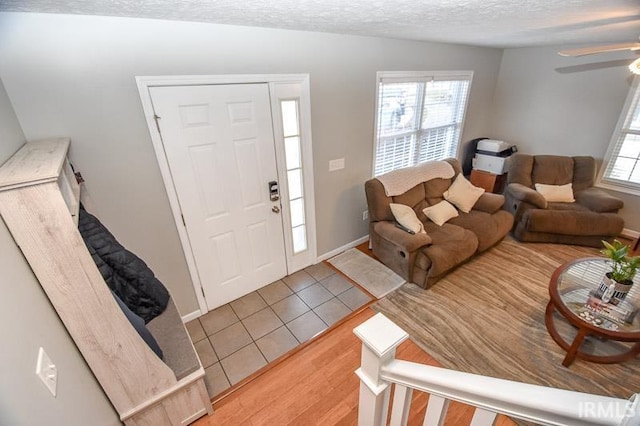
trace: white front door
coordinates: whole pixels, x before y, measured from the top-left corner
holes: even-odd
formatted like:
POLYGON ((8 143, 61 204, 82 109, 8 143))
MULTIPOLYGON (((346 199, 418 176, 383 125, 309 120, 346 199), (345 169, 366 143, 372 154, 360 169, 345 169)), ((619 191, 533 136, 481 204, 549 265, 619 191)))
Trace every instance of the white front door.
POLYGON ((197 269, 209 310, 242 296, 286 275, 286 261, 279 201, 270 201, 268 186, 269 181, 278 181, 268 84, 230 84, 187 86, 151 87, 150 93, 163 143, 197 269))

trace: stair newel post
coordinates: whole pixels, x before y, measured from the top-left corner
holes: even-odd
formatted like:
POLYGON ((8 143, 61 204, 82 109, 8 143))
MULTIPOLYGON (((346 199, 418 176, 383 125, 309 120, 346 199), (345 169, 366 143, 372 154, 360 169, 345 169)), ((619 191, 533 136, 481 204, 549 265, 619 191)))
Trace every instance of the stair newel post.
POLYGON ((362 343, 361 367, 355 372, 361 380, 360 387, 358 421, 359 426, 383 425, 386 423, 390 391, 390 383, 381 378, 381 371, 384 366, 395 359, 396 348, 409 337, 407 333, 382 314, 380 312, 353 330, 362 343))

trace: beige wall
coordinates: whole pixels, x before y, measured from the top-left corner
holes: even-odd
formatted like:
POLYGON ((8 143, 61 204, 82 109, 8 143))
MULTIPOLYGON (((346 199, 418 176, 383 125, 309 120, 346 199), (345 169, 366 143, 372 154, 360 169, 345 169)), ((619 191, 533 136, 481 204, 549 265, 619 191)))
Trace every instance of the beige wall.
MULTIPOLYGON (((626 67, 636 56, 628 52, 597 55, 578 58, 561 57, 557 53, 560 47, 505 49, 503 56, 494 102, 494 113, 492 123, 492 137, 515 143, 521 152, 533 154, 580 155, 592 155, 600 163, 604 157, 632 81, 632 75, 626 67)), ((609 191, 624 200, 626 206, 620 211, 625 220, 625 228, 640 232, 640 197, 615 191, 609 191)))
POLYGON ((338 248, 367 234, 367 224, 361 220, 366 207, 363 184, 371 175, 375 82, 376 70, 474 70, 474 76, 463 141, 485 135, 489 128, 490 109, 502 50, 362 37, 181 22, 116 18, 0 13, 0 73, 28 139, 62 135, 72 137, 72 158, 87 180, 86 186, 96 213, 124 245, 141 256, 171 290, 182 313, 186 314, 198 308, 142 111, 134 77, 142 75, 310 73, 318 248, 319 255, 338 248), (346 169, 328 173, 328 161, 336 158, 346 158, 346 169))
MULTIPOLYGON (((115 412, 63 326, 4 223, 0 219, 0 269, 1 273, 0 322, 0 364, 2 368, 2 378, 0 382, 0 425, 98 425, 115 425, 120 423, 115 412), (43 346, 56 365, 59 373, 57 396, 53 397, 34 373, 39 346, 43 346)), ((0 163, 4 163, 24 142, 24 136, 1 81, 0 82, 0 163)))

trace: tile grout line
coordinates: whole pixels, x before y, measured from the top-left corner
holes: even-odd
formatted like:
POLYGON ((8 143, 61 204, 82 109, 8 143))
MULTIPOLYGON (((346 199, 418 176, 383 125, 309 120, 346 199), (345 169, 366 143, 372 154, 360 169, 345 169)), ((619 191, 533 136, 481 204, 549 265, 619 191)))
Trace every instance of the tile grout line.
MULTIPOLYGON (((282 326, 279 326, 259 338, 258 340, 274 332, 280 328, 281 327, 285 325, 285 324, 278 316, 273 310, 269 304, 265 309, 270 309, 273 314, 274 314, 276 318, 282 322, 282 326)), ((253 342, 260 353, 268 364, 270 363, 270 362, 267 357, 261 349, 259 345, 257 344, 257 340, 253 340, 253 336, 249 333, 250 337, 252 338, 253 342)))
POLYGON ((222 364, 221 360, 219 359, 218 363, 219 363, 220 368, 222 371, 226 379, 229 384, 229 388, 230 387, 232 386, 231 381, 229 377, 229 376, 225 370, 223 365, 222 364))
MULTIPOLYGON (((266 362, 266 357, 263 355, 255 341, 242 321, 243 320, 239 320, 240 323, 251 339, 251 343, 249 343, 243 346, 225 357, 224 359, 227 359, 229 357, 254 343, 256 347, 265 360, 266 362)), ((223 359, 219 359, 220 363, 220 366, 224 373, 230 385, 233 386, 230 379, 228 374, 224 368, 222 361, 223 359)), ((253 374, 253 371, 252 373, 249 374, 253 374)), ((213 343, 212 346, 213 348, 213 343)), ((267 363, 268 365, 268 360, 267 363)))

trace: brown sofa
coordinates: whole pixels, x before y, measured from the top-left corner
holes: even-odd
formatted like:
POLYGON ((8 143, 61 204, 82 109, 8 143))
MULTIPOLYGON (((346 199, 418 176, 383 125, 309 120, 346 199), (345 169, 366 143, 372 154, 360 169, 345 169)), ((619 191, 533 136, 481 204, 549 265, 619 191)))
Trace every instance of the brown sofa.
POLYGON ((512 228, 513 216, 502 208, 505 198, 499 194, 484 193, 469 213, 460 212, 458 216, 439 226, 427 219, 422 210, 443 200, 443 194, 461 171, 460 163, 455 159, 446 159, 455 171, 455 176, 449 179, 435 178, 419 184, 399 196, 387 196, 381 182, 375 178, 365 182, 365 187, 370 219, 370 242, 373 252, 380 261, 407 280, 425 288, 430 287, 449 271, 472 257, 475 253, 483 251, 500 241, 512 228), (411 206, 425 226, 426 234, 410 234, 396 227, 396 222, 389 206, 390 202, 411 206))
POLYGON ((624 220, 616 213, 624 205, 621 200, 593 187, 596 168, 594 158, 586 156, 568 157, 564 156, 515 154, 512 158, 508 179, 505 208, 515 216, 514 236, 518 241, 559 243, 601 247, 601 240, 610 239, 618 235, 623 230, 624 220), (535 183, 554 185, 563 185, 571 183, 575 202, 548 202, 535 189, 535 183))

